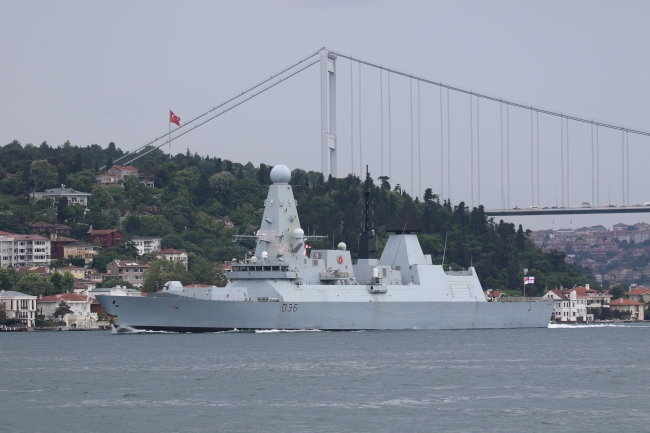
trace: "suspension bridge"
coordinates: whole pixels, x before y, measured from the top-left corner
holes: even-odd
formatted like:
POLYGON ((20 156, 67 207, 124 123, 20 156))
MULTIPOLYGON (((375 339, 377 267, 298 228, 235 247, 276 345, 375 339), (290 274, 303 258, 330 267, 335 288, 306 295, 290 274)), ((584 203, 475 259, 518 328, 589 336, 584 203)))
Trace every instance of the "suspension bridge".
MULTIPOLYGON (((432 191, 443 200, 460 196, 471 207, 483 204, 481 192, 500 195, 500 206, 486 211, 489 216, 650 212, 650 206, 630 202, 630 135, 646 140, 650 132, 617 124, 595 120, 488 95, 409 73, 336 51, 322 48, 183 123, 178 127, 154 138, 115 161, 123 160, 128 164, 210 122, 314 66, 320 69, 320 142, 321 170, 325 178, 342 176, 341 161, 354 174, 363 176, 363 167, 371 157, 379 155, 380 173, 394 182, 393 174, 397 168, 408 173, 409 179, 399 179, 400 188, 419 198, 423 193, 423 173, 431 185, 435 169, 440 172, 432 191), (616 207, 611 202, 612 178, 606 180, 608 201, 601 205, 601 169, 609 175, 620 169, 620 185, 615 188, 616 207), (408 110, 396 109, 394 100, 404 96, 391 89, 391 79, 394 87, 397 80, 408 81, 408 110), (549 174, 555 183, 555 203, 541 202, 541 194, 551 182, 541 180, 540 173, 549 174), (369 106, 377 117, 369 129, 379 129, 379 140, 366 138, 365 131, 369 126, 362 114, 369 106), (349 130, 339 130, 339 122, 343 117, 336 108, 349 96, 349 130), (394 137, 395 117, 408 126, 408 139, 394 137), (590 184, 590 199, 585 200, 584 184, 578 194, 571 184, 572 180, 584 183, 587 178, 590 184), (519 193, 516 199, 529 201, 529 206, 513 206, 512 193, 515 186, 519 193), (513 165, 521 170, 523 157, 530 159, 525 163, 526 179, 521 174, 512 176, 513 165), (456 173, 452 163, 453 158, 462 158, 463 174, 456 173), (451 111, 452 104, 466 104, 461 120, 457 120, 458 110, 451 111), (343 96, 339 90, 349 77, 348 95, 343 96), (611 153, 620 151, 618 169, 611 153), (528 184, 529 194, 522 196, 523 184, 528 184), (422 157, 425 148, 429 151, 429 157, 422 157), (423 111, 423 104, 428 104, 429 112, 423 111), (423 128, 429 133, 423 141, 423 128), (510 141, 516 129, 518 137, 510 141), (396 166, 397 155, 403 160, 396 166), (516 150, 516 161, 510 161, 516 150), (602 153, 607 155, 601 164, 602 153), (570 167, 577 162, 578 169, 570 167)), ((644 185, 637 181, 633 185, 644 185)))

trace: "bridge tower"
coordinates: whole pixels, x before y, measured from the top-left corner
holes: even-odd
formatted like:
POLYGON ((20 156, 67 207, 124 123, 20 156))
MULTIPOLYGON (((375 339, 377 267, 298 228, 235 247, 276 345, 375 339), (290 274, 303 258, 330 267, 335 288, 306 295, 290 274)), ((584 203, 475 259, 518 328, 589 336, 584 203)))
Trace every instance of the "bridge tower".
POLYGON ((320 51, 321 82, 321 169, 326 182, 329 174, 337 178, 337 165, 336 108, 336 62, 337 54, 323 47, 320 51))

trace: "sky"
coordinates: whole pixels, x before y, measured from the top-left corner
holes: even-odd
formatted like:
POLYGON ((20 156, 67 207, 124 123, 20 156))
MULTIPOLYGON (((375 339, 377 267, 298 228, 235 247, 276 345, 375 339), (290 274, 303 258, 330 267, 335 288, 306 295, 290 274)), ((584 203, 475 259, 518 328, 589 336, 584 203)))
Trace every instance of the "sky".
MULTIPOLYGON (((504 99, 598 121, 650 132, 650 44, 650 2, 640 1, 326 1, 112 1, 5 1, 0 19, 0 146, 17 139, 22 143, 61 145, 67 140, 78 146, 114 143, 124 150, 132 150, 167 132, 169 108, 186 121, 324 47, 428 79, 504 99)), ((481 100, 479 111, 467 95, 443 92, 442 114, 439 87, 428 84, 419 84, 404 77, 391 76, 389 123, 387 76, 377 69, 337 59, 337 136, 339 174, 358 173, 367 163, 374 179, 390 170, 391 180, 417 196, 429 187, 454 203, 478 204, 480 160, 480 203, 489 208, 561 205, 564 191, 565 206, 576 206, 584 202, 621 204, 627 194, 627 168, 629 164, 629 203, 650 201, 645 172, 650 155, 650 138, 629 134, 629 157, 623 155, 621 131, 598 129, 599 164, 592 165, 591 125, 568 122, 569 155, 562 161, 562 127, 559 118, 541 115, 533 120, 533 175, 531 180, 531 112, 481 100), (599 189, 591 175, 600 170, 599 189), (501 163, 504 167, 504 188, 501 184, 501 163), (540 150, 538 183, 537 144, 540 150), (443 146, 441 183, 441 128, 443 146), (502 135, 505 153, 501 156, 502 135)), ((173 142, 172 153, 190 151, 240 162, 279 164, 320 171, 320 78, 318 66, 312 67, 173 142)), ((599 223, 650 221, 650 213, 627 216, 535 217, 511 220, 533 229, 599 223)))

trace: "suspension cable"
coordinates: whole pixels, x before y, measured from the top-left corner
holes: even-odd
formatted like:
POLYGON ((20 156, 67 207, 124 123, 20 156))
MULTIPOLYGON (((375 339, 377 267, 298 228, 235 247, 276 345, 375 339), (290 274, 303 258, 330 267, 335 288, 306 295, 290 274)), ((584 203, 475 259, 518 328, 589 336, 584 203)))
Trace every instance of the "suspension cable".
POLYGON ((594 149, 594 137, 593 124, 590 125, 591 139, 591 178, 592 200, 592 205, 596 207, 595 194, 595 180, 594 149))
POLYGON ((564 117, 560 117, 560 149, 562 156, 561 160, 562 164, 560 167, 560 169, 562 173, 562 207, 564 207, 564 117))
POLYGON ((536 118, 537 140, 537 204, 539 208, 541 206, 540 201, 541 203, 540 192, 540 156, 539 151, 540 147, 539 136, 539 112, 536 112, 536 118))
POLYGON ((566 128, 567 150, 567 179, 566 177, 567 185, 567 207, 570 208, 570 157, 569 134, 569 124, 570 122, 567 118, 566 123, 566 128))
POLYGON ((597 205, 599 208, 600 204, 600 180, 599 171, 600 167, 599 160, 599 127, 600 126, 596 125, 596 180, 597 205))
POLYGON ((630 134, 626 130, 625 135, 625 153, 627 156, 627 204, 629 207, 630 203, 630 134))
POLYGON ((381 135, 380 133, 381 139, 381 175, 384 176, 384 142, 383 109, 383 71, 384 70, 380 69, 380 125, 381 135))
POLYGON ((420 88, 420 81, 418 81, 418 117, 417 121, 418 127, 418 141, 417 139, 418 147, 418 196, 422 195, 421 182, 421 162, 422 158, 421 153, 421 129, 420 125, 421 121, 421 112, 420 95, 421 97, 420 88))
POLYGON ((351 112, 350 110, 351 118, 351 164, 353 177, 355 172, 354 161, 354 132, 353 128, 354 122, 354 104, 353 81, 353 62, 354 61, 350 60, 350 78, 351 86, 350 90, 351 102, 351 112))
MULTIPOLYGON (((175 136, 170 138, 169 142, 176 140, 177 139, 192 131, 206 123, 226 113, 247 101, 248 101, 272 88, 312 66, 320 62, 320 59, 310 63, 287 76, 282 78, 278 81, 261 90, 256 93, 252 93, 246 98, 224 109, 220 112, 199 123, 195 124, 189 129, 175 136)), ((162 144, 155 146, 144 153, 137 156, 126 163, 125 164, 127 165, 134 161, 163 146, 169 143, 165 140, 162 144)))
MULTIPOLYGON (((357 61, 371 67, 380 68, 398 75, 412 78, 430 84, 442 87, 462 93, 468 94, 473 93, 476 97, 485 99, 524 109, 537 111, 549 115, 569 119, 575 121, 586 123, 592 123, 591 119, 582 118, 575 116, 570 116, 562 113, 536 107, 529 105, 507 100, 500 98, 474 92, 461 88, 445 84, 404 72, 373 63, 353 56, 332 51, 341 57, 357 61)), ((650 132, 636 129, 624 128, 626 127, 600 122, 594 122, 595 125, 618 130, 623 129, 634 134, 650 136, 650 132)))
POLYGON ((510 192, 510 157, 509 134, 509 105, 506 105, 506 109, 507 121, 506 119, 507 129, 506 149, 507 161, 507 205, 508 209, 511 209, 510 192))
POLYGON ((470 158, 471 162, 470 167, 470 173, 471 195, 471 208, 474 208, 474 169, 473 134, 473 98, 471 94, 470 95, 470 154, 470 158))
POLYGON ((530 124, 531 130, 530 128, 531 137, 530 135, 531 141, 531 165, 530 169, 531 175, 531 206, 535 206, 535 197, 534 190, 535 192, 534 183, 534 133, 533 116, 533 112, 531 109, 530 114, 530 124))
POLYGON ((389 123, 388 127, 389 131, 389 178, 392 182, 392 140, 391 117, 391 102, 390 79, 390 72, 388 72, 388 103, 389 123))
POLYGON ((361 125, 362 121, 361 100, 362 102, 361 95, 361 63, 358 63, 359 71, 358 70, 359 92, 359 122, 358 128, 359 130, 359 144, 360 154, 359 158, 360 168, 360 178, 362 178, 363 174, 362 150, 362 132, 361 125))
POLYGON ((414 196, 414 180, 413 182, 414 176, 413 171, 414 159, 413 155, 414 151, 413 144, 413 97, 412 84, 412 80, 409 80, 410 90, 409 97, 410 95, 410 162, 411 168, 410 173, 411 185, 411 195, 414 196))
POLYGON ((621 130, 622 134, 622 143, 621 141, 622 147, 622 203, 624 207, 625 205, 625 142, 624 137, 625 139, 625 134, 623 130, 621 130))
POLYGON ((441 191, 440 195, 444 203, 444 142, 443 131, 444 127, 443 122, 443 93, 442 95, 443 90, 442 86, 439 87, 440 99, 440 127, 441 125, 440 132, 440 169, 441 187, 441 191))
MULTIPOLYGON (((318 54, 321 51, 319 50, 309 56, 299 60, 299 61, 286 68, 242 92, 234 96, 215 106, 211 109, 185 122, 174 130, 177 131, 191 124, 212 112, 241 97, 250 92, 270 81, 280 76, 318 54)), ((134 150, 127 153, 113 162, 115 163, 128 156, 138 152, 152 145, 156 142, 160 140, 168 137, 169 133, 166 133, 154 139, 134 150)), ((310 66, 315 63, 310 63, 310 66)), ((103 169, 107 167, 100 167, 103 169)))
POLYGON ((479 207, 481 204, 481 126, 480 119, 481 111, 479 107, 480 98, 476 98, 476 162, 478 166, 478 201, 479 207))
POLYGON ((503 105, 501 102, 500 107, 500 114, 501 148, 500 164, 501 168, 501 199, 502 209, 505 209, 504 182, 504 163, 503 128, 503 105))
POLYGON ((447 169, 448 179, 448 199, 451 204, 451 149, 450 138, 451 134, 450 125, 450 108, 449 93, 449 89, 447 89, 447 120, 448 126, 447 135, 448 141, 447 139, 448 145, 447 153, 448 165, 447 169))

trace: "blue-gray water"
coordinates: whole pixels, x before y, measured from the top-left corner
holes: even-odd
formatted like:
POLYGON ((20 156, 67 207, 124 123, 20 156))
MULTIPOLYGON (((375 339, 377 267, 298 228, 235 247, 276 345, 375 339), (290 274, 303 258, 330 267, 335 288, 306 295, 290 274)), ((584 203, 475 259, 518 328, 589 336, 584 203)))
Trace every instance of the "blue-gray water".
POLYGON ((111 335, 107 332, 0 333, 0 432, 314 432, 419 432, 438 431, 461 432, 579 432, 650 431, 649 389, 650 327, 641 325, 519 330, 461 331, 315 332, 111 335))

